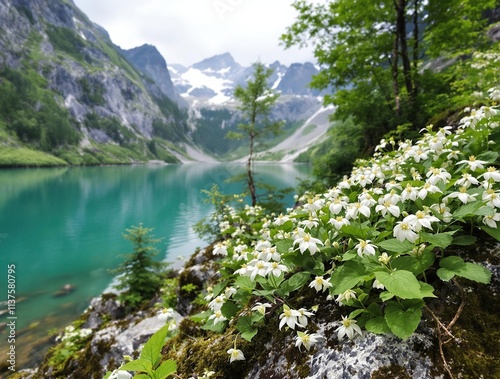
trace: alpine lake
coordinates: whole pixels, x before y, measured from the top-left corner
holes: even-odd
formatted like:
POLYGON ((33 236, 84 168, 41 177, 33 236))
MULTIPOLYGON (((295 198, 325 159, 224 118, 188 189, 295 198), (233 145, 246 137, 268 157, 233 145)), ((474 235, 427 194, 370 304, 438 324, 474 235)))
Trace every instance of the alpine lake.
MULTIPOLYGON (((110 270, 117 267, 122 259, 119 255, 132 252, 132 244, 121 236, 126 229, 142 223, 144 227, 153 228, 154 237, 163 239, 156 246, 160 252, 156 258, 169 262, 171 268, 179 268, 197 249, 207 245, 194 231, 193 224, 214 212, 213 205, 207 203, 203 190, 208 190, 216 183, 223 194, 242 193, 243 182, 229 183, 228 179, 246 173, 244 164, 222 163, 193 163, 191 164, 83 167, 0 170, 0 287, 2 291, 0 298, 0 354, 7 354, 9 330, 5 322, 15 320, 16 369, 21 369, 40 362, 46 350, 52 343, 55 329, 61 330, 84 312, 91 300, 110 287, 113 280, 110 270), (15 308, 7 306, 8 289, 15 289, 15 308)), ((310 177, 310 166, 298 164, 254 164, 257 179, 278 189, 291 187, 295 189, 299 181, 310 177)), ((284 200, 287 207, 293 206, 294 191, 284 200)))

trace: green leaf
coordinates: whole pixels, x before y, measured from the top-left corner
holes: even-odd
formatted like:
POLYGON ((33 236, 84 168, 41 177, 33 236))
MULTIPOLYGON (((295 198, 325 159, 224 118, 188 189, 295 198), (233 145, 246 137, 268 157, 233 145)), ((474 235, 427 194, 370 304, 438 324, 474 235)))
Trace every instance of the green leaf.
POLYGON ((434 291, 434 287, 431 287, 433 286, 429 284, 424 282, 419 282, 420 284, 422 297, 436 297, 433 292, 434 291))
POLYGON ((405 299, 422 298, 422 295, 420 289, 420 285, 417 279, 413 273, 409 271, 403 270, 398 270, 390 273, 379 271, 374 273, 378 281, 385 286, 388 291, 401 298, 405 299))
POLYGON ((483 153, 482 153, 477 156, 477 159, 483 160, 492 164, 494 163, 498 163, 498 161, 499 153, 495 151, 487 151, 483 153))
POLYGON ((476 243, 477 239, 476 237, 468 235, 460 235, 453 238, 453 245, 466 246, 472 245, 472 244, 476 243))
POLYGON ((288 294, 302 287, 307 284, 310 280, 311 274, 308 272, 298 272, 293 275, 288 279, 281 283, 280 288, 278 292, 285 294, 288 294))
POLYGON ((365 228, 356 227, 351 225, 344 225, 340 230, 342 233, 350 236, 356 238, 364 239, 367 234, 368 231, 369 233, 369 229, 365 228))
POLYGON ((277 250, 281 255, 289 253, 289 248, 292 247, 293 243, 293 240, 289 239, 285 239, 276 242, 276 248, 277 250))
POLYGON ((349 318, 352 319, 356 318, 359 315, 363 313, 367 313, 368 311, 364 309, 356 309, 349 314, 349 318))
POLYGON ((498 241, 500 241, 500 228, 493 228, 486 226, 481 226, 480 228, 498 241))
POLYGON ((464 278, 485 284, 489 283, 491 279, 491 272, 483 266, 478 264, 466 262, 461 258, 457 256, 450 256, 441 260, 440 263, 441 268, 437 272, 437 276, 444 281, 448 281, 454 277, 455 275, 464 277, 464 278))
POLYGON ((239 308, 236 304, 231 301, 227 301, 222 305, 221 310, 221 314, 222 312, 223 316, 229 319, 235 316, 239 310, 239 308))
POLYGON ((404 339, 406 339, 411 336, 418 326, 422 316, 422 312, 420 308, 410 308, 406 310, 402 309, 398 303, 394 302, 387 303, 385 310, 385 320, 392 333, 398 337, 404 339))
POLYGON ((209 317, 212 313, 210 310, 207 310, 189 317, 195 322, 202 322, 209 317))
POLYGON ((251 277, 240 275, 238 275, 234 283, 234 286, 237 287, 249 290, 253 290, 255 288, 255 284, 257 284, 249 278, 251 277))
POLYGON ((389 239, 377 243, 376 245, 383 250, 387 251, 401 254, 406 253, 410 251, 414 248, 414 244, 406 240, 402 242, 396 239, 389 239))
POLYGON ((380 299, 385 302, 391 299, 395 296, 394 294, 388 291, 384 291, 380 293, 380 299))
POLYGON ((250 342, 254 336, 258 333, 258 329, 253 329, 253 330, 245 332, 242 333, 241 336, 245 340, 250 342))
POLYGON ((120 368, 121 370, 138 372, 142 372, 151 373, 152 367, 152 362, 146 359, 141 358, 139 359, 128 362, 120 368))
POLYGON ((458 275, 470 280, 485 284, 489 283, 491 279, 491 272, 485 267, 481 265, 467 262, 464 268, 459 271, 458 275))
POLYGON ((163 362, 162 362, 160 366, 155 370, 154 378, 157 379, 164 379, 173 374, 176 373, 177 369, 177 365, 175 361, 173 360, 168 360, 163 362))
POLYGON ((218 333, 222 333, 226 329, 227 323, 228 322, 217 322, 215 325, 213 319, 209 319, 205 324, 201 326, 201 329, 206 330, 212 331, 218 333))
POLYGON ((480 208, 475 212, 475 215, 480 216, 493 216, 495 213, 495 209, 491 207, 485 206, 484 206, 480 208))
POLYGON ((453 240, 453 236, 448 233, 442 233, 434 234, 422 232, 421 231, 420 235, 423 241, 431 244, 438 247, 445 248, 452 244, 453 240))
POLYGON ((146 343, 142 351, 139 358, 150 361, 153 366, 161 355, 161 351, 164 345, 166 337, 168 333, 169 329, 169 325, 165 325, 159 330, 155 333, 152 336, 146 343))
POLYGON ((453 217, 458 219, 461 218, 469 216, 474 216, 476 211, 482 206, 482 202, 478 201, 474 201, 466 204, 460 207, 453 213, 453 217))
POLYGON ((213 293, 212 291, 213 297, 219 296, 218 295, 224 290, 225 290, 229 281, 227 280, 222 281, 224 282, 219 283, 213 287, 213 293))
POLYGON ((347 290, 352 288, 365 278, 365 267, 361 264, 357 262, 353 261, 347 261, 345 264, 337 268, 333 273, 331 277, 330 282, 332 284, 331 293, 334 294, 341 294, 347 290))
POLYGON ((391 331, 384 317, 377 317, 368 320, 365 325, 365 329, 370 332, 377 334, 386 334, 390 332, 391 331))

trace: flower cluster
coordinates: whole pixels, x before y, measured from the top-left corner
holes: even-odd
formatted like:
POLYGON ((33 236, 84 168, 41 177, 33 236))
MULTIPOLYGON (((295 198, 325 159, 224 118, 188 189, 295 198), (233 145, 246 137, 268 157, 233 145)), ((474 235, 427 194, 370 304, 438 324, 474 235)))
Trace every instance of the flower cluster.
MULTIPOLYGON (((471 224, 500 240, 500 172, 498 168, 498 148, 491 137, 493 133, 498 136, 499 108, 484 106, 475 110, 469 110, 457 128, 445 127, 435 130, 432 125, 424 130, 419 141, 382 141, 371 160, 359 160, 354 170, 334 187, 322 194, 307 193, 298 199, 299 206, 285 214, 265 216, 262 208, 245 206, 240 212, 229 206, 220 223, 223 240, 215 245, 213 253, 221 257, 221 282, 209 289, 205 328, 219 331, 233 319, 240 319, 236 326, 244 339, 251 340, 267 317, 278 317, 280 329, 306 329, 315 311, 293 303, 290 293, 307 286, 326 299, 340 306, 345 305, 356 308, 338 322, 337 336, 352 338, 363 333, 361 328, 377 333, 391 332, 402 338, 408 338, 418 326, 425 298, 434 297, 432 284, 427 282, 425 271, 434 266, 440 279, 449 280, 454 276, 461 276, 483 283, 489 282, 490 274, 486 268, 452 256, 441 259, 446 248, 454 244, 465 245, 474 243, 476 238, 467 233, 471 224)), ((297 330, 296 346, 310 349, 322 340, 320 334, 297 330)), ((244 359, 243 353, 235 347, 228 351, 231 362, 244 359)), ((492 96, 496 96, 498 90, 491 89, 492 96)))
POLYGON ((88 337, 92 334, 92 330, 87 328, 78 329, 72 325, 68 325, 65 329, 63 334, 56 337, 56 341, 64 342, 66 348, 74 347, 80 342, 88 337))

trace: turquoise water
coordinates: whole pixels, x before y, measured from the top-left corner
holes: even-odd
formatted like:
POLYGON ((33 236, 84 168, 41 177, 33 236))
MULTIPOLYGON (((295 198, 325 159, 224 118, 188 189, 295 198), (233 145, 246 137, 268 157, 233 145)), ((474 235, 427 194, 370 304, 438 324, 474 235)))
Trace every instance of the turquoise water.
MULTIPOLYGON (((88 305, 91 298, 101 293, 110 283, 112 277, 108 270, 117 266, 120 261, 119 254, 131 252, 131 244, 120 236, 126 228, 141 223, 154 229, 154 236, 164 239, 157 246, 161 251, 161 258, 171 262, 174 267, 181 267, 182 261, 178 257, 189 257, 196 248, 206 245, 194 233, 192 225, 212 211, 212 206, 203 202, 202 189, 208 189, 216 182, 225 193, 240 193, 242 184, 227 184, 225 180, 237 174, 244 173, 244 166, 235 164, 187 164, 160 166, 125 166, 6 170, 0 171, 0 274, 1 301, 6 298, 7 276, 7 264, 16 264, 17 330, 33 325, 32 333, 41 333, 50 326, 61 327, 79 315, 88 305), (75 291, 61 298, 53 295, 66 284, 75 285, 75 291)), ((296 187, 297 177, 306 178, 310 167, 304 165, 267 165, 255 165, 258 177, 277 188, 296 187)), ((291 206, 293 199, 291 194, 288 200, 291 206)), ((5 316, 0 316, 0 323, 4 321, 5 316)), ((5 342, 1 337, 0 346, 5 342)))

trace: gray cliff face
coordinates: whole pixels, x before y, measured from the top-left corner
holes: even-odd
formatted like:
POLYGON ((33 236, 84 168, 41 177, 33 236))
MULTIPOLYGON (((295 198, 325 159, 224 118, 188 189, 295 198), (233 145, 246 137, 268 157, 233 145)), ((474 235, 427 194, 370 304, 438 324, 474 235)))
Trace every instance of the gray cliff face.
MULTIPOLYGON (((0 64, 16 70, 25 67, 33 69, 47 80, 47 87, 52 90, 57 101, 68 110, 73 119, 73 126, 84 134, 83 142, 96 137, 97 142, 110 141, 116 138, 104 130, 92 131, 100 128, 83 123, 88 114, 96 114, 100 117, 117 120, 121 126, 122 135, 127 131, 128 138, 147 141, 153 137, 153 121, 170 127, 170 139, 176 141, 185 140, 185 119, 173 115, 172 111, 162 107, 165 98, 175 98, 165 65, 166 76, 157 82, 137 71, 120 53, 118 48, 113 44, 105 30, 92 22, 69 0, 0 0, 0 64)), ((155 65, 151 65, 150 76, 163 74, 155 71, 155 65)))
POLYGON ((156 88, 160 89, 160 92, 176 103, 179 107, 187 108, 188 104, 177 92, 173 84, 168 70, 166 61, 154 46, 146 44, 129 50, 122 50, 122 53, 136 68, 150 77, 154 80, 154 84, 150 90, 154 93, 156 88))

